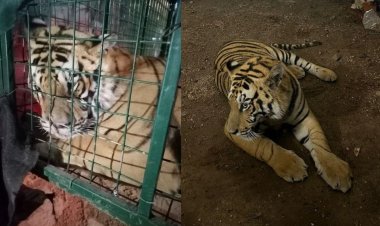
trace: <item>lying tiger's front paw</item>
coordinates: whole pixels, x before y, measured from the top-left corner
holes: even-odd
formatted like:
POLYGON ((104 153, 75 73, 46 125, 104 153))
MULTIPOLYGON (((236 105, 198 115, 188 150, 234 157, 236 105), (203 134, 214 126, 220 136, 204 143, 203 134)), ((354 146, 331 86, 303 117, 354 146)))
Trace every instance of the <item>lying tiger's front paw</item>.
POLYGON ((305 179, 308 176, 307 171, 307 166, 303 160, 302 158, 301 158, 291 151, 283 149, 283 150, 276 155, 278 156, 274 156, 268 164, 272 166, 272 167, 277 174, 278 175, 288 182, 292 182, 301 181, 305 179))
POLYGON ((337 80, 337 76, 335 72, 327 68, 319 67, 317 73, 317 77, 321 79, 322 80, 332 82, 337 80))
POLYGON ((348 164, 348 163, 338 158, 335 154, 328 152, 325 152, 316 154, 317 158, 315 158, 315 163, 319 173, 321 176, 333 189, 342 191, 343 192, 347 192, 351 187, 351 183, 352 173, 348 164))

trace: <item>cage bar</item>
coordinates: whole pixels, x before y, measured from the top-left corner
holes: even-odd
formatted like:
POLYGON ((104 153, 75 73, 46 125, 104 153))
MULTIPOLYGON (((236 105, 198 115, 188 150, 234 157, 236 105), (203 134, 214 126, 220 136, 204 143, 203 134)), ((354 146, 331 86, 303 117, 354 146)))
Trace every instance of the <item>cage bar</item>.
MULTIPOLYGON (((129 225, 168 225, 172 222, 181 223, 176 220, 170 219, 170 210, 174 202, 179 202, 178 197, 172 197, 167 194, 156 193, 156 186, 165 147, 165 143, 180 72, 181 55, 180 0, 132 0, 128 1, 118 0, 108 0, 104 1, 96 0, 35 0, 36 4, 32 5, 25 14, 29 20, 29 11, 41 15, 48 19, 48 23, 52 25, 68 25, 81 31, 86 30, 96 34, 117 33, 119 37, 114 41, 134 52, 135 61, 137 55, 162 56, 167 56, 164 80, 159 84, 151 84, 160 86, 160 93, 154 119, 139 117, 125 112, 125 119, 133 118, 153 124, 153 130, 144 177, 144 179, 140 185, 142 189, 137 204, 132 204, 105 191, 94 182, 95 176, 91 174, 89 180, 83 180, 81 176, 74 174, 69 166, 64 170, 49 164, 42 170, 48 179, 64 189, 85 198, 100 209, 129 225), (153 207, 154 198, 158 195, 171 198, 167 213, 159 213, 160 218, 151 214, 158 213, 153 207), (164 221, 165 218, 173 221, 164 221), (66 11, 60 7, 64 7, 66 11)), ((12 61, 12 31, 0 35, 0 61, 1 65, 0 76, 0 95, 6 94, 10 95, 15 90, 14 71, 14 64, 24 65, 25 69, 31 71, 31 63, 26 61, 12 61)), ((123 140, 120 145, 132 151, 140 151, 144 156, 147 152, 135 149, 123 140)), ((78 40, 99 40, 91 38, 86 39, 77 37, 66 38, 74 43, 78 40)), ((150 83, 146 81, 134 80, 133 75, 129 82, 131 86, 135 83, 150 83)), ((47 40, 51 51, 51 42, 56 38, 51 36, 50 31, 47 40)), ((28 114, 34 119, 38 117, 30 107, 28 114)), ((61 68, 52 68, 49 61, 47 68, 50 74, 52 69, 58 70, 61 68)), ((71 116, 73 116, 73 96, 71 91, 71 116)), ((119 174, 116 183, 116 191, 118 187, 121 171, 114 171, 119 174)), ((49 151, 52 144, 51 136, 48 137, 49 151)), ((105 139, 101 136, 97 136, 96 128, 94 132, 96 139, 105 139)), ((32 106, 35 102, 30 98, 27 103, 32 106)), ((30 126, 32 131, 35 123, 31 119, 30 126)), ((74 67, 67 71, 71 74, 75 72, 74 67)), ((17 90, 23 90, 21 82, 17 90)), ((70 143, 69 153, 71 153, 71 141, 70 143)), ((52 97, 51 89, 48 96, 52 97)), ((32 89, 29 93, 37 92, 32 89)), ((76 48, 74 44, 72 52, 76 48)), ((30 58, 30 50, 27 58, 30 58)), ((92 160, 93 166, 96 161, 92 160)), ((120 113, 114 111, 115 115, 120 113)), ((48 77, 51 83, 51 76, 48 77)), ((71 124, 71 133, 73 129, 71 124)))
POLYGON ((169 224, 160 218, 154 217, 150 218, 139 214, 138 215, 136 207, 115 197, 109 193, 103 191, 98 188, 79 179, 79 178, 69 174, 52 166, 46 166, 44 170, 44 174, 53 182, 61 188, 71 193, 82 197, 88 200, 98 208, 103 211, 108 213, 123 222, 131 225, 142 226, 168 226, 169 224))
POLYGON ((0 79, 0 95, 10 95, 11 93, 14 89, 14 78, 13 76, 14 72, 12 62, 13 57, 12 54, 12 31, 7 31, 2 34, 0 32, 0 49, 1 53, 0 58, 1 65, 0 74, 1 78, 0 79))
MULTIPOLYGON (((179 27, 173 34, 169 51, 166 70, 160 95, 160 101, 157 110, 154 123, 152 137, 147 166, 145 172, 143 184, 142 188, 141 201, 139 205, 139 213, 143 215, 148 215, 151 211, 154 192, 157 182, 159 172, 161 165, 161 161, 154 161, 157 159, 162 159, 164 151, 165 143, 169 125, 171 112, 173 107, 176 90, 179 79, 181 60, 181 30, 179 27)), ((181 16, 181 5, 177 4, 178 12, 175 22, 180 24, 181 16)))

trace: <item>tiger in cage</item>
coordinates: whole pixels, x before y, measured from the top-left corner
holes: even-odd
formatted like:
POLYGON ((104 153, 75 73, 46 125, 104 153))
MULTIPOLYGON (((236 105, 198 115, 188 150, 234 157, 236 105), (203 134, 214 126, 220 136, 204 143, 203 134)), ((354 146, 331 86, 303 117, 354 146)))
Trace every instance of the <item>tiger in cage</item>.
POLYGON ((301 181, 308 176, 305 162, 292 151, 283 148, 272 141, 263 134, 267 128, 283 124, 290 125, 297 140, 309 150, 318 172, 325 181, 334 189, 346 192, 351 188, 351 171, 348 163, 342 160, 332 153, 325 136, 316 118, 309 108, 297 78, 305 77, 305 71, 310 73, 325 81, 335 81, 337 77, 333 71, 307 61, 296 55, 288 50, 314 46, 322 43, 314 41, 303 44, 272 44, 271 46, 258 42, 246 40, 237 40, 226 43, 219 52, 215 61, 216 73, 215 82, 220 91, 227 97, 230 107, 230 112, 224 128, 224 133, 230 140, 249 154, 268 164, 280 177, 289 182, 301 181))
MULTIPOLYGON (((84 40, 93 39, 101 40, 103 36, 96 36, 61 26, 53 26, 49 28, 43 20, 34 17, 30 26, 30 54, 31 70, 28 81, 29 86, 33 91, 33 95, 41 107, 40 127, 52 136, 52 147, 50 152, 47 142, 35 145, 43 158, 50 158, 54 164, 67 164, 88 169, 98 174, 139 186, 142 182, 147 161, 147 155, 150 145, 154 115, 156 111, 161 82, 163 78, 166 62, 159 58, 143 56, 134 56, 125 49, 108 40, 115 39, 114 35, 104 35, 105 42, 84 40), (134 82, 131 81, 132 68, 134 68, 134 82), (101 67, 99 82, 97 75, 101 67), (80 39, 74 41, 73 36, 80 39), (61 40, 57 37, 67 37, 61 40)), ((180 195, 180 139, 181 89, 177 87, 177 94, 172 113, 172 118, 165 150, 157 184, 157 189, 165 193, 176 195, 180 195)))

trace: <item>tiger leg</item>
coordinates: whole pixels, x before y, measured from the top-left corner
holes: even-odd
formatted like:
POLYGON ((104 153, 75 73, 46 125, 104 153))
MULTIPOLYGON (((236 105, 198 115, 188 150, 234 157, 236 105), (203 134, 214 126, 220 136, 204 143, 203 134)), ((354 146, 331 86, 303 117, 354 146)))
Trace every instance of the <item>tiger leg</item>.
POLYGON ((320 79, 326 81, 336 81, 337 77, 336 73, 330 69, 320 66, 313 64, 313 66, 307 71, 310 73, 314 75, 320 79))
POLYGON ((311 111, 310 111, 307 117, 298 125, 292 130, 296 138, 309 150, 317 168, 319 173, 324 180, 334 189, 344 192, 348 191, 351 187, 351 180, 352 174, 348 163, 342 160, 332 153, 328 144, 325 136, 322 129, 319 124, 316 118, 311 111))
POLYGON ((293 57, 295 58, 290 58, 286 63, 298 66, 304 69, 305 71, 310 73, 314 75, 320 79, 324 81, 335 81, 337 78, 337 76, 335 72, 329 69, 312 63, 308 61, 297 56, 293 57))
POLYGON ((295 65, 287 65, 287 68, 295 75, 297 79, 302 79, 306 74, 304 70, 304 69, 299 66, 295 65))
POLYGON ((291 52, 280 49, 277 50, 280 52, 274 52, 277 54, 271 55, 274 57, 280 60, 289 65, 295 65, 300 67, 304 69, 305 71, 310 73, 314 75, 320 79, 326 81, 334 81, 338 78, 335 72, 327 68, 317 65, 306 60, 302 58, 291 52))
POLYGON ((308 175, 306 170, 307 166, 304 161, 293 152, 285 149, 276 144, 271 140, 265 137, 259 137, 252 140, 244 139, 243 137, 239 136, 229 133, 226 125, 224 129, 225 134, 229 139, 246 152, 251 155, 262 161, 266 162, 270 166, 271 166, 278 175, 288 182, 302 181, 308 175))

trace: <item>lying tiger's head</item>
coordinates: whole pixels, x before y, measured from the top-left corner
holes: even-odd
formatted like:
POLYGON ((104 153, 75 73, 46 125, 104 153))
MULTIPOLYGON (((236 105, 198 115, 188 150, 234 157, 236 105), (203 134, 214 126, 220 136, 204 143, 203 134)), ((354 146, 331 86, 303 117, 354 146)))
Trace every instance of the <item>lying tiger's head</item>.
POLYGON ((269 119, 281 119, 284 113, 284 112, 280 106, 282 101, 278 91, 285 72, 285 65, 278 61, 270 58, 258 57, 254 57, 241 64, 236 61, 227 62, 226 68, 231 80, 230 91, 229 89, 228 98, 230 106, 230 113, 227 122, 227 129, 229 133, 239 135, 249 139, 259 135, 258 126, 260 122, 269 119))
MULTIPOLYGON (((66 39, 56 39, 52 38, 50 46, 51 53, 49 57, 48 30, 40 26, 38 32, 31 32, 36 36, 30 40, 31 52, 31 76, 29 79, 29 87, 33 89, 33 94, 37 101, 41 107, 41 127, 59 139, 67 139, 72 135, 76 135, 87 131, 93 128, 94 124, 90 105, 92 97, 95 92, 96 86, 93 76, 81 72, 93 73, 98 69, 101 50, 101 43, 98 41, 93 42, 87 41, 79 41, 75 43, 75 54, 72 50, 74 41, 66 39), (50 68, 48 62, 50 57, 50 68)), ((62 27, 52 27, 50 30, 52 37, 70 35, 73 30, 62 27)), ((96 37, 76 31, 75 35, 84 38, 96 38, 96 37)), ((107 48, 111 45, 105 42, 103 48, 107 48)))

